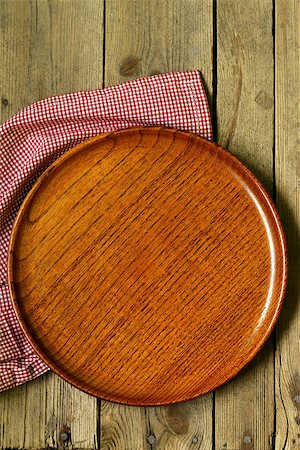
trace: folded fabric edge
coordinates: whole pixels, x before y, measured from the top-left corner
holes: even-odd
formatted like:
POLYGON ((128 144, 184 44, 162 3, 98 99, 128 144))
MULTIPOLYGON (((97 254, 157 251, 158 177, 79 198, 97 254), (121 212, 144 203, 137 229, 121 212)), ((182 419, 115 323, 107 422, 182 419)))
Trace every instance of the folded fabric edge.
MULTIPOLYGON (((209 117, 210 126, 209 127, 211 130, 211 120, 209 106, 205 89, 202 80, 200 69, 192 69, 185 71, 175 71, 152 75, 126 81, 113 85, 104 87, 100 87, 96 89, 75 91, 73 92, 68 92, 43 98, 23 107, 19 110, 10 118, 7 121, 0 125, 0 135, 3 134, 10 125, 12 120, 21 119, 24 121, 32 109, 48 107, 51 102, 55 104, 57 101, 64 102, 75 98, 81 95, 91 95, 103 92, 109 92, 110 90, 121 89, 119 90, 126 89, 126 86, 131 86, 137 83, 142 83, 148 80, 159 80, 168 77, 180 77, 184 76, 192 78, 197 74, 197 81, 199 84, 200 89, 204 94, 203 96, 193 93, 193 96, 200 101, 204 101, 209 117)), ((212 130, 210 139, 212 139, 212 130)))
POLYGON ((200 135, 200 124, 208 140, 212 140, 213 136, 212 123, 210 109, 207 94, 203 83, 202 76, 200 70, 195 70, 190 72, 193 73, 197 72, 197 76, 196 80, 191 80, 186 82, 191 89, 191 91, 194 101, 194 108, 196 112, 198 118, 199 128, 198 132, 200 135), (201 109, 201 104, 206 108, 205 115, 201 109), (205 123, 203 123, 203 118, 205 118, 205 123))
POLYGON ((34 379, 38 377, 49 370, 49 367, 42 361, 39 358, 35 353, 31 353, 33 354, 28 356, 24 359, 18 360, 14 360, 7 362, 0 363, 0 392, 16 387, 34 379))

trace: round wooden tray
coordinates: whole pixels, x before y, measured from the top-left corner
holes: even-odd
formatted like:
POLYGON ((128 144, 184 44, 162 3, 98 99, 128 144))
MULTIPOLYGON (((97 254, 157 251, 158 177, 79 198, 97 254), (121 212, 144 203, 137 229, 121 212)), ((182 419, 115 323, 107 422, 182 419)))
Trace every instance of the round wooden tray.
POLYGON ((153 405, 173 403, 196 397, 226 382, 251 360, 269 336, 279 314, 285 289, 287 266, 284 236, 277 213, 269 197, 250 171, 228 152, 217 145, 189 133, 159 128, 140 128, 121 131, 98 136, 77 146, 55 162, 39 179, 24 201, 14 226, 10 249, 9 272, 11 293, 20 322, 37 353, 54 371, 77 387, 89 393, 111 401, 137 405, 153 405))

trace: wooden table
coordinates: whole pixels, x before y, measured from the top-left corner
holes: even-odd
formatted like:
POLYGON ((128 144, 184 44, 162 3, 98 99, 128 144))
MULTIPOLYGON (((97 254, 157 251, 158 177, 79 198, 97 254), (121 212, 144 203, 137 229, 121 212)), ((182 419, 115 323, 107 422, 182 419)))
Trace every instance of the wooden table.
POLYGON ((300 4, 299 0, 216 0, 41 0, 0 0, 0 39, 1 121, 6 120, 20 108, 34 101, 57 93, 96 88, 147 75, 169 71, 200 68, 208 91, 216 140, 227 147, 254 171, 274 197, 284 223, 289 245, 290 275, 287 299, 276 331, 252 364, 230 383, 215 392, 189 402, 168 407, 150 408, 134 408, 103 402, 80 392, 50 372, 32 382, 0 395, 0 448, 26 449, 63 448, 137 450, 183 450, 187 449, 216 450, 300 450, 300 357, 299 340, 300 318, 299 291, 299 237, 297 232, 300 222, 299 194, 297 180, 300 172, 297 151, 297 127, 299 123, 299 23, 300 4))

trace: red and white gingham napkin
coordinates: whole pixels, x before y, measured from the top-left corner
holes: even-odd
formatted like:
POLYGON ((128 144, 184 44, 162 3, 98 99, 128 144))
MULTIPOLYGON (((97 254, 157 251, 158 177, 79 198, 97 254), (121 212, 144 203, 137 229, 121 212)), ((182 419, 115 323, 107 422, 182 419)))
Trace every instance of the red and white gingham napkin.
POLYGON ((181 73, 169 73, 131 81, 112 87, 93 91, 73 93, 49 98, 38 102, 22 110, 0 127, 0 391, 19 385, 34 378, 49 369, 34 352, 21 329, 12 306, 8 287, 7 272, 7 254, 13 221, 25 196, 41 173, 57 158, 82 141, 104 132, 138 126, 154 126, 161 125, 193 132, 212 140, 212 128, 206 95, 201 81, 199 72, 195 70, 181 73))

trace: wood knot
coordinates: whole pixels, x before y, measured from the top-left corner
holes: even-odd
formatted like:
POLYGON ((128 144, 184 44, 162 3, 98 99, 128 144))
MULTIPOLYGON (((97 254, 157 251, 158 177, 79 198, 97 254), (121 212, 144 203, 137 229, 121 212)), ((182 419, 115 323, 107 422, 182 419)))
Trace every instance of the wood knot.
POLYGON ((151 70, 150 76, 158 75, 162 73, 158 70, 153 70, 152 72, 151 70))
POLYGON ((7 98, 3 97, 2 96, 1 102, 4 107, 7 107, 9 104, 9 102, 7 98))
POLYGON ((273 102, 272 98, 264 91, 262 89, 257 95, 255 98, 255 103, 256 101, 257 105, 264 109, 269 109, 273 106, 273 102))
POLYGON ((171 405, 173 406, 169 406, 167 410, 166 419, 170 428, 171 428, 173 432, 179 435, 182 435, 187 433, 189 428, 189 424, 187 415, 180 409, 175 405, 171 405))
POLYGON ((137 57, 130 56, 124 60, 120 67, 120 75, 127 77, 134 75, 139 73, 140 67, 140 59, 136 58, 137 57))

